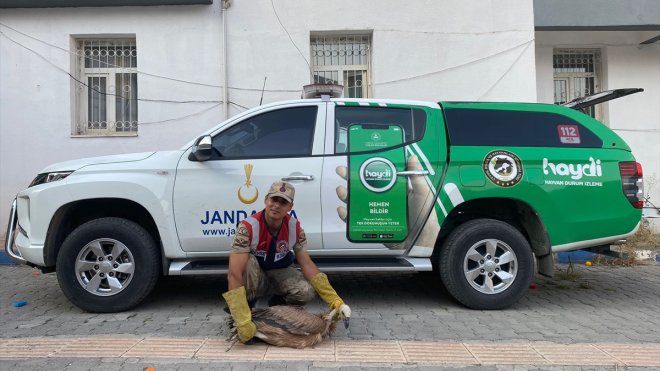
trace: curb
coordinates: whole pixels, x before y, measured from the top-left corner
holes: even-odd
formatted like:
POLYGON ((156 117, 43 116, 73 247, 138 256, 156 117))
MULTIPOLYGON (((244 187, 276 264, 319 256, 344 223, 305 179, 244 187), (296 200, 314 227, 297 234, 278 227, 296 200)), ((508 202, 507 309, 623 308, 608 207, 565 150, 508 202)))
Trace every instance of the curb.
POLYGON ((479 366, 490 365, 586 366, 631 367, 660 367, 660 344, 648 343, 588 343, 564 344, 541 341, 502 342, 482 341, 468 342, 384 340, 378 341, 336 340, 325 341, 313 348, 299 349, 276 347, 261 343, 254 345, 232 344, 221 338, 110 336, 4 338, 0 339, 0 359, 51 358, 105 358, 126 359, 130 358, 238 362, 303 361, 322 362, 328 364, 384 364, 396 365, 425 364, 463 365, 479 366))
POLYGON ((15 262, 4 252, 0 252, 0 265, 15 265, 15 262))
POLYGON ((562 264, 571 262, 572 263, 583 263, 587 261, 593 261, 595 253, 583 250, 574 250, 576 251, 560 252, 556 253, 555 263, 560 263, 562 264))
MULTIPOLYGON (((594 261, 599 255, 607 258, 611 258, 615 257, 625 259, 629 256, 628 255, 616 249, 611 249, 612 255, 605 255, 583 250, 579 250, 555 253, 555 257, 554 262, 560 264, 576 263, 581 264, 587 261, 594 261)), ((636 260, 641 261, 649 261, 660 262, 660 251, 646 250, 636 250, 636 260)))
POLYGON ((15 265, 15 263, 6 253, 4 249, 5 247, 5 241, 3 237, 1 240, 0 238, 0 265, 15 265))

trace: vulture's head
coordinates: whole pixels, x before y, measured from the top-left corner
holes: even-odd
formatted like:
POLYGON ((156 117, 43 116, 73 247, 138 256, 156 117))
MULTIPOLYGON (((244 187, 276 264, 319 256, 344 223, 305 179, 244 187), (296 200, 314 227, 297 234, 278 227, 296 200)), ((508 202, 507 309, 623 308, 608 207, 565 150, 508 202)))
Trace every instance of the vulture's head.
POLYGON ((350 307, 343 303, 338 310, 334 309, 328 313, 321 316, 321 318, 328 322, 333 326, 333 331, 336 327, 336 323, 341 319, 343 321, 345 329, 348 329, 350 320, 351 312, 350 307))

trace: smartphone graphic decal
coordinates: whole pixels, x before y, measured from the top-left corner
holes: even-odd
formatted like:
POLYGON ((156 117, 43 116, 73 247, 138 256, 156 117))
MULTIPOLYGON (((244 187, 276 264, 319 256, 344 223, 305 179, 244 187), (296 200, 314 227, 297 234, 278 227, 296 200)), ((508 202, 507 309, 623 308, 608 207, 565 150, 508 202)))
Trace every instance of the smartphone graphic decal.
POLYGON ((407 180, 405 176, 398 176, 397 173, 405 170, 406 159, 403 144, 404 136, 403 129, 398 125, 381 125, 355 124, 348 127, 349 169, 348 184, 349 192, 348 199, 347 238, 353 242, 399 242, 405 239, 408 231, 407 220, 407 180), (361 151, 371 151, 367 153, 352 153, 361 151))

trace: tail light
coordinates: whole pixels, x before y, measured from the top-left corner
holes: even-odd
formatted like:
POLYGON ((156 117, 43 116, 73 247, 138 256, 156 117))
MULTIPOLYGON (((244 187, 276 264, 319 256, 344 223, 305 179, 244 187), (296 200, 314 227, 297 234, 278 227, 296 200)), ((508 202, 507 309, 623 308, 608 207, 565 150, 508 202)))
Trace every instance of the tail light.
POLYGON ((643 208, 644 201, 643 197, 644 195, 643 178, 642 165, 636 162, 631 161, 629 162, 620 162, 619 166, 622 184, 622 189, 624 194, 628 200, 634 207, 639 209, 643 208))

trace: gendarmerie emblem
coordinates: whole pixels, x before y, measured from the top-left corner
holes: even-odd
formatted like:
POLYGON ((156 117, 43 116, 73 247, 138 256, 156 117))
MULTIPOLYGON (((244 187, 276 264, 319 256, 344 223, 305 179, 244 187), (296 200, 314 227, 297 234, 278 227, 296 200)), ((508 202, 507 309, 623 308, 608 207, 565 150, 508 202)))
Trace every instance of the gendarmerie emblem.
POLYGON ((511 152, 503 150, 497 150, 487 154, 483 162, 483 170, 486 176, 495 184, 501 187, 510 187, 519 183, 523 175, 523 168, 521 160, 518 156, 511 152))

